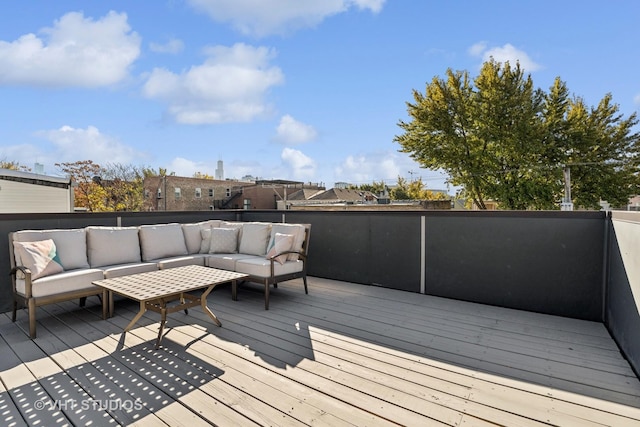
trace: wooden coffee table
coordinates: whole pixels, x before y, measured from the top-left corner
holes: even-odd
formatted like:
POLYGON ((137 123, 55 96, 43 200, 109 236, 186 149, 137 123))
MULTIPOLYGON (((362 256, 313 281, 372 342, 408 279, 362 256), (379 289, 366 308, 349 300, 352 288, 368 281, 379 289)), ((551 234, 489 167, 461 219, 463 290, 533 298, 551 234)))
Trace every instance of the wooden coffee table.
POLYGON ((219 327, 221 323, 212 311, 207 306, 207 296, 217 285, 230 282, 235 286, 236 280, 245 278, 249 275, 225 270, 193 265, 130 275, 108 279, 104 279, 92 282, 95 286, 100 286, 108 291, 109 307, 109 317, 113 316, 114 307, 113 294, 121 295, 139 302, 140 310, 125 328, 124 332, 129 331, 148 309, 161 314, 161 322, 155 349, 159 347, 161 341, 167 314, 182 310, 187 313, 188 308, 200 305, 202 309, 214 322, 219 327), (207 289, 200 295, 192 295, 187 292, 195 291, 203 288, 207 289), (178 304, 166 305, 177 300, 178 304))

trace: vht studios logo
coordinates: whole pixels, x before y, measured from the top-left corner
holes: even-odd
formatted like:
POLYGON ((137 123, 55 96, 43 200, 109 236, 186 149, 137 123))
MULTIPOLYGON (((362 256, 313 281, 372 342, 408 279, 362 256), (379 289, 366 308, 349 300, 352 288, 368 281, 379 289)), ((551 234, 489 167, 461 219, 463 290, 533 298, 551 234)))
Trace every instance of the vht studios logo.
POLYGON ((86 411, 90 410, 99 411, 107 411, 122 410, 127 411, 140 410, 144 407, 142 403, 139 399, 133 400, 123 400, 119 399, 101 400, 90 399, 78 400, 73 399, 59 400, 52 400, 44 399, 34 402, 34 406, 36 410, 81 410, 86 411))

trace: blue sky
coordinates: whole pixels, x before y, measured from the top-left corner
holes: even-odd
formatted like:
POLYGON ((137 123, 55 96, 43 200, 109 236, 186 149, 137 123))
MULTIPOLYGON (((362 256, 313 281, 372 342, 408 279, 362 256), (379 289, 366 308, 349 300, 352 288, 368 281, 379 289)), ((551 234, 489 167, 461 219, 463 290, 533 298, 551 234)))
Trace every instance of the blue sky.
POLYGON ((32 167, 37 162, 44 165, 46 174, 59 174, 55 163, 90 159, 99 164, 118 163, 167 169, 185 177, 198 172, 214 175, 218 159, 224 162, 225 178, 253 177, 324 183, 329 189, 339 180, 359 184, 421 177, 429 188, 443 189, 446 176, 420 167, 392 141, 400 132, 398 120, 407 120, 406 101, 411 101, 413 88, 422 92, 434 76, 444 76, 447 69, 468 70, 475 77, 483 61, 492 56, 500 62, 518 60, 537 86, 546 90, 558 75, 574 95, 584 98, 588 105, 594 105, 609 92, 625 117, 640 110, 640 1, 539 1, 309 0, 114 0, 110 1, 28 0, 2 3, 0 17, 0 160, 13 161, 32 167))

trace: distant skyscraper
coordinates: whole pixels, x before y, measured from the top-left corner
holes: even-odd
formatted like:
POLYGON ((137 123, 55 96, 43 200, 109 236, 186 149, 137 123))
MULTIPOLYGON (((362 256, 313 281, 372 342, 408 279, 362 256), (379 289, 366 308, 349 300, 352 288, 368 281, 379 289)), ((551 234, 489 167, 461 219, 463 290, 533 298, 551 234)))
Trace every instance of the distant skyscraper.
POLYGON ((217 167, 215 171, 215 179, 218 180, 224 180, 223 161, 221 160, 220 159, 217 163, 217 167))
POLYGON ((35 163, 34 166, 34 173, 39 174, 44 174, 44 165, 39 163, 35 163))

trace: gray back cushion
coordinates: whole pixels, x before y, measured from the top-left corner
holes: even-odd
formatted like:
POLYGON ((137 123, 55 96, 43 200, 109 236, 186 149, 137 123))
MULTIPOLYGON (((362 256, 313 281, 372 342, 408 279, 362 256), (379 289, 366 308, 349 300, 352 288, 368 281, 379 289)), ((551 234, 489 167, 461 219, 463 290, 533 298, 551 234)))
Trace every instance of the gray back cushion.
POLYGON ((168 257, 187 255, 188 252, 183 231, 181 225, 177 223, 170 224, 144 225, 139 227, 140 244, 143 261, 155 260, 168 257))
MULTIPOLYGON (((62 266, 65 270, 69 270, 89 267, 89 263, 87 257, 87 246, 85 229, 51 229, 49 230, 27 230, 19 231, 13 234, 14 241, 21 242, 29 242, 40 241, 50 239, 54 241, 59 259, 62 266)), ((21 265, 22 261, 17 253, 15 255, 17 265, 21 265)))
POLYGON ((91 226, 86 228, 87 232, 87 237, 88 259, 91 267, 97 267, 120 264, 140 262, 141 260, 138 230, 136 227, 103 227, 91 226))

